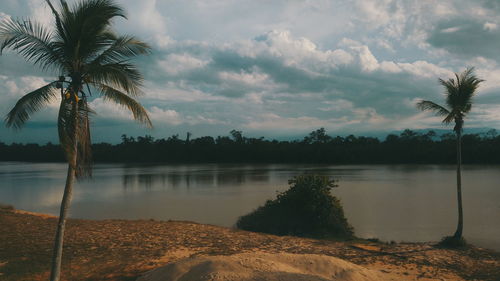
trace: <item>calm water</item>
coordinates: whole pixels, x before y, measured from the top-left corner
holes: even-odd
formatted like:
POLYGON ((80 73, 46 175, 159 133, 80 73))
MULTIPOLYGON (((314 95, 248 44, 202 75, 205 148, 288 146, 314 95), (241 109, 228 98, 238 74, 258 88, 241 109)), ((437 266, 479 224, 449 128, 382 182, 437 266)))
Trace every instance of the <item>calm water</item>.
MULTIPOLYGON (((287 180, 293 176, 306 172, 328 175, 338 179, 339 187, 332 192, 342 200, 346 215, 360 237, 376 237, 388 241, 435 241, 446 235, 452 234, 456 225, 456 203, 455 168, 451 166, 425 165, 401 165, 397 166, 375 165, 336 166, 310 165, 172 165, 152 166, 109 164, 95 165, 93 179, 76 184, 71 213, 71 217, 95 219, 113 218, 134 219, 188 220, 231 227, 239 216, 247 213, 287 188, 287 180)), ((66 173, 66 164, 5 163, 0 162, 0 202, 14 205, 16 208, 57 215, 66 173)), ((465 221, 465 237, 476 245, 500 250, 500 166, 465 166, 463 173, 463 186, 465 221)))

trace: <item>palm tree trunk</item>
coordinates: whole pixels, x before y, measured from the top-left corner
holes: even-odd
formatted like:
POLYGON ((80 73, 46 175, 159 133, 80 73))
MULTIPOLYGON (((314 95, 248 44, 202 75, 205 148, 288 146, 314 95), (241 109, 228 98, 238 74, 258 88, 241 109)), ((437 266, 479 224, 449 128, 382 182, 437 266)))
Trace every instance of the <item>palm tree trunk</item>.
POLYGON ((463 212, 462 201, 461 180, 461 161, 462 163, 461 154, 461 132, 457 132, 457 190, 458 212, 458 223, 456 231, 453 237, 458 239, 462 238, 463 226, 463 212))
POLYGON ((60 208, 60 212, 54 244, 50 281, 59 281, 60 279, 62 259, 64 232, 65 232, 66 220, 72 197, 73 186, 76 174, 77 158, 77 152, 78 144, 77 140, 78 126, 78 105, 75 100, 73 107, 75 113, 74 126, 74 131, 72 153, 69 161, 66 182, 63 196, 60 208))
POLYGON ((52 281, 60 281, 60 275, 62 259, 63 242, 67 215, 71 201, 73 185, 75 176, 75 169, 72 163, 68 164, 68 169, 66 183, 63 197, 60 208, 60 215, 55 238, 53 255, 52 260, 51 276, 50 279, 52 281))

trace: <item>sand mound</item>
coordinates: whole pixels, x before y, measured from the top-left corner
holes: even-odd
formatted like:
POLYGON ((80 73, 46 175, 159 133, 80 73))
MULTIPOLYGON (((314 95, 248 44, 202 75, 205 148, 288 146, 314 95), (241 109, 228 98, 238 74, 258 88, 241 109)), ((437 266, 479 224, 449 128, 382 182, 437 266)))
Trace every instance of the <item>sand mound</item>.
POLYGON ((391 280, 391 278, 379 272, 374 271, 337 258, 323 255, 303 254, 291 254, 285 253, 271 254, 261 253, 245 253, 228 256, 205 256, 188 258, 151 271, 141 277, 136 281, 237 281, 327 281, 331 280, 360 281, 366 281, 391 280))

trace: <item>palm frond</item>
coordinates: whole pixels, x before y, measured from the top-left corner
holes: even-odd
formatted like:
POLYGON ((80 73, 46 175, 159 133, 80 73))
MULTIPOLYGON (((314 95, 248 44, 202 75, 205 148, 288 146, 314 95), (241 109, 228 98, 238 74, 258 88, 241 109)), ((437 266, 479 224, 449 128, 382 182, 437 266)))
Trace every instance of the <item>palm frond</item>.
MULTIPOLYGON (((475 68, 473 67, 469 67, 461 73, 460 74, 460 79, 462 82, 462 83, 466 80, 474 76, 474 74, 473 73, 475 68)), ((457 73, 456 76, 458 76, 457 73)))
POLYGON ((119 90, 123 90, 128 94, 132 96, 137 96, 143 93, 140 88, 142 86, 143 78, 139 71, 134 65, 126 63, 109 63, 111 64, 97 65, 90 65, 84 77, 84 81, 91 81, 94 83, 108 85, 119 90))
POLYGON ((111 45, 94 59, 89 65, 98 65, 114 63, 120 63, 124 61, 139 55, 146 54, 150 52, 150 46, 143 42, 132 36, 120 36, 114 40, 113 44, 111 45))
POLYGON ((61 11, 64 13, 69 13, 71 12, 69 8, 69 4, 68 6, 67 1, 63 0, 59 0, 60 5, 61 7, 61 11))
POLYGON ((455 111, 450 112, 445 118, 444 118, 442 122, 446 124, 449 124, 455 120, 457 116, 457 112, 455 111))
POLYGON ((466 113, 470 111, 472 103, 472 99, 475 94, 478 87, 480 83, 484 81, 484 80, 477 78, 474 74, 474 68, 471 67, 459 74, 455 72, 455 79, 444 80, 440 79, 440 83, 446 88, 446 102, 449 107, 456 109, 462 113, 466 113))
POLYGON ((417 108, 423 111, 432 111, 438 116, 445 116, 451 113, 450 112, 450 111, 442 106, 435 103, 431 101, 423 100, 417 103, 417 108))
POLYGON ((58 119, 58 132, 61 145, 70 164, 75 166, 77 178, 90 176, 91 153, 90 118, 92 111, 89 107, 85 94, 70 93, 71 89, 83 89, 86 84, 97 88, 105 100, 114 102, 130 110, 135 119, 151 127, 151 121, 145 109, 131 97, 140 94, 143 78, 137 68, 128 62, 132 58, 150 51, 149 46, 132 36, 118 36, 109 28, 114 17, 125 17, 123 9, 112 0, 80 0, 69 6, 65 0, 59 0, 59 5, 53 5, 52 0, 45 0, 54 16, 55 28, 52 33, 36 22, 6 19, 0 23, 0 54, 5 49, 15 50, 29 61, 44 68, 56 68, 63 77, 59 81, 53 82, 22 97, 8 114, 5 121, 9 127, 20 128, 33 114, 57 96, 56 85, 59 89, 62 83, 66 88, 61 89, 61 94, 70 92, 69 99, 62 95, 58 119), (70 82, 69 86, 62 82, 70 82), (70 77, 70 81, 63 78, 70 77))
POLYGON ((7 127, 13 127, 19 130, 24 124, 31 116, 34 113, 40 110, 44 106, 57 97, 57 93, 55 90, 55 84, 56 83, 52 82, 34 91, 27 94, 20 99, 18 101, 11 111, 7 115, 5 120, 7 127))
POLYGON ((458 87, 456 83, 455 84, 455 79, 451 78, 447 80, 444 80, 440 78, 438 80, 441 85, 445 87, 446 91, 445 90, 445 95, 447 96, 456 94, 458 90, 458 87))
POLYGON ((46 0, 46 2, 49 6, 54 16, 56 25, 57 33, 59 37, 62 42, 66 41, 67 37, 66 37, 64 28, 62 24, 61 18, 59 13, 54 7, 50 0, 46 0))
MULTIPOLYGON (((111 0, 87 0, 85 1, 80 1, 73 7, 72 12, 77 20, 91 19, 92 23, 96 24, 105 25, 109 25, 111 19, 117 17, 121 17, 126 18, 125 11, 115 1, 111 0)), ((93 28, 99 28, 98 26, 93 28)))
POLYGON ((62 55, 54 45, 52 41, 52 34, 45 28, 41 24, 27 20, 25 21, 13 20, 9 18, 0 23, 0 54, 4 49, 8 48, 18 52, 21 55, 28 61, 40 65, 43 69, 53 66, 61 68, 63 64, 61 57, 62 55))
POLYGON ((68 10, 63 10, 61 14, 62 24, 66 35, 65 46, 67 57, 71 60, 79 59, 82 62, 86 61, 100 50, 112 44, 112 40, 108 40, 108 29, 112 19, 115 17, 125 17, 124 10, 113 1, 109 0, 88 0, 79 2, 68 10))
POLYGON ((103 96, 104 100, 113 102, 127 108, 132 112, 134 119, 144 124, 148 127, 152 128, 152 123, 144 107, 132 98, 122 92, 107 85, 99 83, 93 83, 93 87, 94 86, 99 89, 103 96))

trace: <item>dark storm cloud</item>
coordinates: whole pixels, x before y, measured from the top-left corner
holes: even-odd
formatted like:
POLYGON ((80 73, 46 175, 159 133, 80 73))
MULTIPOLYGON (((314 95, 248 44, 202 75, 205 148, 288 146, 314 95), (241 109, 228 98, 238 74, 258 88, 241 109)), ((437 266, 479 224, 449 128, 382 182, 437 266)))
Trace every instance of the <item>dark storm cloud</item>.
POLYGON ((479 56, 496 60, 500 60, 500 27, 499 25, 478 19, 453 19, 440 22, 431 32, 429 36, 428 41, 431 45, 438 48, 442 48, 452 53, 471 58, 479 56))
POLYGON ((500 1, 496 0, 481 0, 482 6, 483 4, 485 8, 493 10, 500 11, 500 1))

